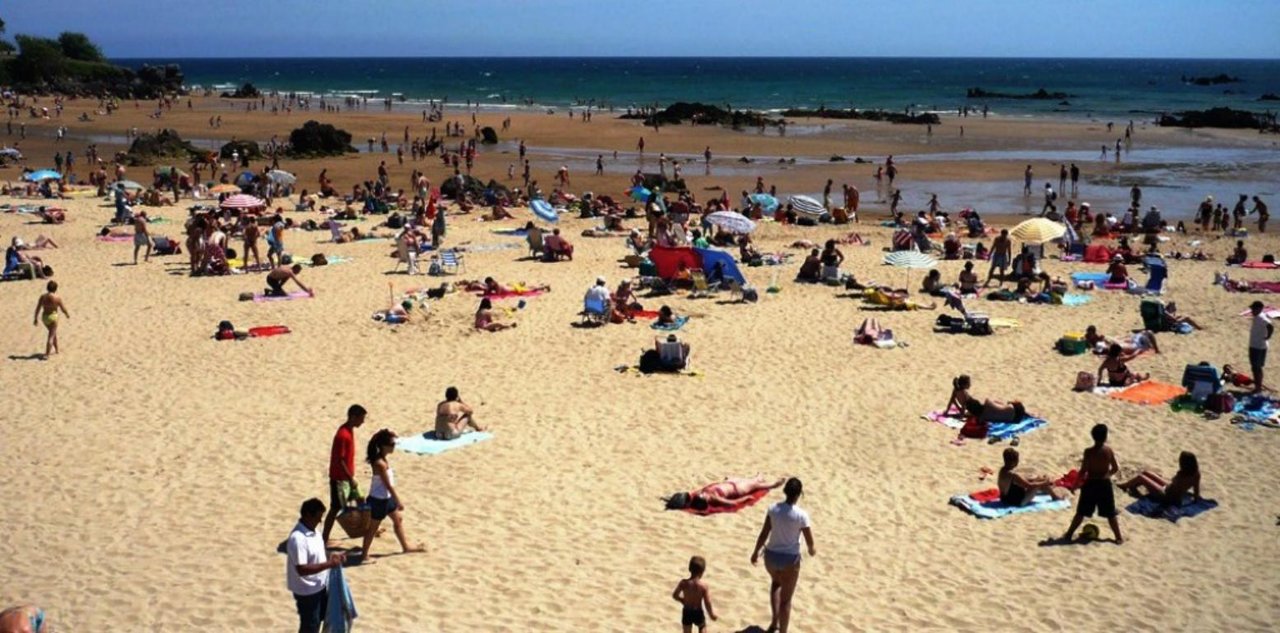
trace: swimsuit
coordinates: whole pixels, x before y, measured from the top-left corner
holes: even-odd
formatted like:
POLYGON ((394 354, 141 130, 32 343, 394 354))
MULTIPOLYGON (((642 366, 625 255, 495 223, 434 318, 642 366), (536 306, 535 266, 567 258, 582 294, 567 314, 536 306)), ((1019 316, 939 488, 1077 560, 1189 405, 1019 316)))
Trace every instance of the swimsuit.
POLYGON ((51 328, 55 326, 58 319, 58 315, 56 311, 45 313, 42 317, 42 321, 46 326, 51 328))
POLYGON ((1001 503, 1011 506, 1021 506, 1026 499, 1027 491, 1023 488, 1014 483, 1010 483, 1006 491, 1000 494, 1000 499, 1001 503))
POLYGON ((705 628, 706 622, 705 613, 701 607, 691 607, 685 606, 682 611, 682 615, 681 622, 683 626, 695 626, 700 629, 705 628))

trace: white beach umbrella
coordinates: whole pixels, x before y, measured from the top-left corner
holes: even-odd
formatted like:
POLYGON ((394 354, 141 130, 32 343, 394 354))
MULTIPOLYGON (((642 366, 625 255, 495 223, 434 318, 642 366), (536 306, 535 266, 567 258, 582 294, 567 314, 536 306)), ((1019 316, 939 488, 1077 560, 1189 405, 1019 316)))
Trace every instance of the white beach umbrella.
POLYGON ((220 207, 234 209, 248 209, 264 207, 265 203, 262 199, 246 194, 237 194, 229 197, 220 203, 220 207))
POLYGON ((721 228, 731 233, 744 234, 748 234, 754 231, 756 227, 755 222, 743 215, 739 213, 731 211, 718 211, 707 215, 705 218, 708 223, 721 228))

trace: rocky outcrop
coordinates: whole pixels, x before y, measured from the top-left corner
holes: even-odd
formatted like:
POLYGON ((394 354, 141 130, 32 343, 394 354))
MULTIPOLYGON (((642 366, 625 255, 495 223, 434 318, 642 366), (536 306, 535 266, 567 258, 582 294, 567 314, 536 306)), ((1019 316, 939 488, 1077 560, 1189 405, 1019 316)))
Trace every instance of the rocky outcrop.
POLYGON ((1218 75, 1203 77, 1192 77, 1182 76, 1182 82, 1200 86, 1218 85, 1232 83, 1240 83, 1244 80, 1238 77, 1225 74, 1218 74, 1218 75))
POLYGON ((833 110, 822 108, 816 110, 790 109, 783 112, 784 117, 805 118, 847 119, 852 120, 886 121, 891 123, 904 124, 941 124, 941 119, 934 113, 924 113, 912 115, 904 113, 881 110, 859 110, 855 109, 841 110, 833 110))
POLYGON ((677 102, 662 110, 650 113, 635 112, 622 115, 621 119, 643 120, 646 125, 672 125, 687 122, 705 125, 725 125, 736 128, 745 127, 775 126, 782 123, 782 119, 771 119, 757 112, 735 110, 731 111, 717 106, 699 103, 677 102))
POLYGON ((497 144, 499 141, 497 133, 492 127, 487 126, 481 129, 481 142, 485 144, 497 144))
POLYGON ((238 140, 233 140, 223 145, 219 151, 219 156, 224 159, 228 159, 232 157, 233 153, 247 164, 247 159, 260 159, 264 156, 257 142, 252 141, 238 140))
POLYGON ((245 99, 255 99, 263 97, 261 91, 251 83, 246 82, 242 85, 232 92, 222 92, 220 98, 245 99))
POLYGON ((165 129, 156 134, 141 134, 134 140, 126 154, 126 161, 130 166, 149 165, 159 163, 184 163, 202 152, 188 142, 182 140, 176 131, 169 129, 165 129))
POLYGON ((967 90, 966 96, 970 99, 1002 99, 1025 100, 1053 100, 1060 101, 1075 97, 1075 95, 1061 92, 1050 92, 1042 88, 1032 93, 1026 94, 1018 94, 1004 93, 993 91, 988 91, 979 87, 974 87, 967 90))
POLYGON ((348 153, 353 153, 357 151, 351 144, 351 134, 330 124, 322 124, 313 120, 305 122, 303 126, 292 131, 289 138, 289 156, 303 158, 333 156, 338 156, 348 153))
POLYGON ((1185 111, 1175 115, 1161 115, 1157 121, 1159 125, 1163 126, 1197 128, 1202 127, 1241 129, 1255 129, 1276 131, 1276 115, 1261 115, 1253 112, 1223 107, 1216 107, 1207 110, 1193 111, 1185 111))

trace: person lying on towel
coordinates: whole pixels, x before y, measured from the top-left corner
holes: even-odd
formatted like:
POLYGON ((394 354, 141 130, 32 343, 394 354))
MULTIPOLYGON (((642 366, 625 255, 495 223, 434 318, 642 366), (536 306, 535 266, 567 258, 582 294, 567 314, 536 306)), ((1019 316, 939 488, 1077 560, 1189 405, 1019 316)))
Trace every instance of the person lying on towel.
POLYGON ((749 501, 761 490, 771 490, 782 486, 787 481, 783 477, 771 483, 766 481, 762 475, 754 478, 727 478, 721 482, 707 485, 695 491, 676 493, 665 499, 666 509, 671 510, 692 509, 698 511, 704 511, 710 508, 735 508, 749 501))

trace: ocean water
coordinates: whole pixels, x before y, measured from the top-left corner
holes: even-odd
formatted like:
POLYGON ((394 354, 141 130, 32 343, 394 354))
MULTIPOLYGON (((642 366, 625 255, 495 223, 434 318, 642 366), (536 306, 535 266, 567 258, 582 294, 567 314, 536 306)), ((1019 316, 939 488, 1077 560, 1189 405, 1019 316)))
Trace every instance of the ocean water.
POLYGON ((684 100, 761 110, 826 107, 953 112, 963 105, 988 106, 998 115, 1096 117, 1147 119, 1155 113, 1222 106, 1259 111, 1280 109, 1280 102, 1257 100, 1264 93, 1280 94, 1280 60, 1007 59, 1001 58, 360 58, 174 59, 116 59, 124 65, 180 63, 190 86, 215 87, 251 82, 262 89, 332 96, 361 95, 376 99, 402 95, 409 110, 429 99, 460 105, 470 102, 485 108, 563 107, 591 100, 618 108, 684 100), (966 99, 966 89, 972 87, 1023 95, 1040 89, 1071 94, 1065 106, 1054 100, 966 99), (1243 82, 1200 87, 1183 82, 1182 77, 1213 76, 1222 73, 1240 77, 1243 82))

